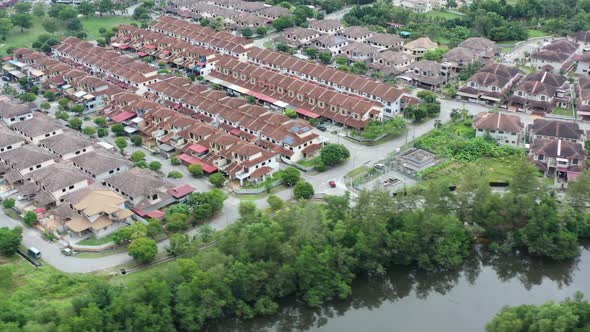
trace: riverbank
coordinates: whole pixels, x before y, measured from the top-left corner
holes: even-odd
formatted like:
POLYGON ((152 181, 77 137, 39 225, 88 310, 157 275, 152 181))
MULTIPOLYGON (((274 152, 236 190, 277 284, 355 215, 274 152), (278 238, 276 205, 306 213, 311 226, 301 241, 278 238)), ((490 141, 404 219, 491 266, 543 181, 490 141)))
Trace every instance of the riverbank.
POLYGON ((226 320, 222 323, 212 324, 206 331, 283 331, 288 330, 335 331, 360 331, 373 332, 390 330, 411 332, 416 331, 446 331, 463 332, 483 331, 487 323, 506 305, 540 304, 550 300, 558 301, 573 296, 577 290, 590 295, 590 242, 585 241, 579 258, 570 262, 560 263, 530 257, 524 254, 514 255, 495 255, 477 246, 460 270, 432 273, 411 268, 399 267, 390 268, 384 276, 361 276, 353 283, 351 296, 345 300, 332 302, 317 308, 311 308, 290 297, 281 302, 281 308, 277 314, 248 321, 226 320))

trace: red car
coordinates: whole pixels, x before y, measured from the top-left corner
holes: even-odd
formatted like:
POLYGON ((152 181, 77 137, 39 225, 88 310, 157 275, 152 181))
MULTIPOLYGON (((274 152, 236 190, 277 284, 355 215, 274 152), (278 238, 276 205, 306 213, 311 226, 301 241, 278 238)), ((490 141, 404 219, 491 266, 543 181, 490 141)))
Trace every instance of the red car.
POLYGON ((336 182, 332 180, 333 181, 329 181, 329 184, 331 188, 335 188, 336 186, 336 182))

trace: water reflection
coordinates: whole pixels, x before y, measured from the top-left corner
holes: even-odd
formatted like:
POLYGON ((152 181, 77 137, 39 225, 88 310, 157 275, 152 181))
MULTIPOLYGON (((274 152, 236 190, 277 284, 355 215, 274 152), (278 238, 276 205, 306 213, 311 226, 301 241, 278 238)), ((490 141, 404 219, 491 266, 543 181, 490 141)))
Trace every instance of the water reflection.
MULTIPOLYGON (((447 306, 459 306, 464 315, 469 315, 473 321, 467 322, 464 330, 468 331, 474 327, 480 329, 503 304, 526 303, 534 301, 531 296, 540 292, 530 292, 534 286, 545 284, 543 293, 555 293, 555 289, 570 291, 569 287, 575 284, 579 287, 585 285, 584 279, 590 278, 590 260, 589 243, 585 243, 581 258, 573 261, 558 263, 532 258, 522 253, 515 254, 511 256, 493 254, 481 248, 476 248, 461 270, 434 272, 426 272, 404 267, 397 267, 389 269, 387 274, 382 276, 361 276, 354 282, 352 295, 348 299, 325 304, 320 308, 310 308, 292 298, 282 300, 280 312, 275 315, 247 321, 235 320, 226 320, 211 325, 207 331, 300 331, 325 327, 326 331, 357 330, 352 327, 335 324, 335 318, 357 315, 356 319, 362 320, 370 313, 372 319, 380 320, 391 323, 390 328, 398 330, 414 330, 418 328, 415 321, 400 323, 399 317, 405 319, 399 308, 426 312, 431 311, 436 315, 443 305, 449 312, 456 310, 447 306), (490 302, 486 313, 468 303, 484 299, 490 302), (497 291, 506 293, 495 300, 499 303, 491 303, 490 295, 497 291), (397 320, 392 318, 394 314, 400 315, 397 320), (578 273, 584 267, 584 273, 578 273)), ((576 291, 585 289, 572 287, 571 291, 565 295, 570 297, 576 291)), ((420 314, 407 319, 420 319, 420 314)), ((367 326, 366 331, 379 330, 367 326)), ((458 324, 451 320, 448 324, 458 324)), ((542 297, 537 301, 545 301, 542 297)))

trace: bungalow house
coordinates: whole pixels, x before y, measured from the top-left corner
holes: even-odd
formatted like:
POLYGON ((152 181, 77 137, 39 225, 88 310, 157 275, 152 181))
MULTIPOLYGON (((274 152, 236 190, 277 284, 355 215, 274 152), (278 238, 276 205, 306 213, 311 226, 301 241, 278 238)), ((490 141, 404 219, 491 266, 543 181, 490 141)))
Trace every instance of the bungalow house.
POLYGON ((64 196, 71 193, 91 185, 90 179, 77 168, 73 166, 70 162, 62 162, 53 164, 35 171, 30 174, 32 183, 34 183, 38 190, 34 195, 34 204, 38 207, 43 207, 54 204, 59 205, 64 202, 64 196))
POLYGON ((312 46, 321 51, 326 51, 330 53, 332 57, 334 57, 342 53, 342 48, 349 43, 348 39, 344 38, 344 37, 332 34, 325 34, 320 36, 312 41, 312 46))
POLYGON ((55 164, 55 156, 49 153, 43 149, 33 145, 24 145, 17 148, 8 150, 0 154, 0 170, 5 173, 3 178, 10 184, 21 182, 26 179, 30 178, 30 173, 47 167, 55 164))
POLYGON ((404 44, 403 47, 403 51, 407 54, 412 55, 416 60, 420 60, 423 56, 424 53, 430 50, 437 48, 438 44, 426 37, 422 37, 404 44))
POLYGON ((585 120, 590 119, 590 76, 586 76, 588 77, 583 77, 579 79, 578 83, 576 83, 575 88, 577 98, 576 99, 577 102, 576 106, 577 114, 585 120))
POLYGON ((317 31, 324 34, 335 34, 344 28, 340 20, 332 19, 325 19, 322 20, 309 21, 309 28, 317 31))
POLYGON ((529 141, 533 142, 539 139, 557 139, 576 143, 583 144, 585 140, 585 136, 584 131, 580 129, 578 124, 574 122, 561 121, 541 119, 535 119, 532 125, 529 125, 529 141))
POLYGON ((369 65, 370 68, 374 70, 379 71, 386 75, 398 75, 405 71, 408 66, 413 62, 413 57, 403 52, 387 50, 379 53, 374 56, 372 61, 369 65))
POLYGON ((367 38, 364 42, 376 47, 378 47, 383 50, 390 49, 394 49, 399 50, 402 46, 404 42, 402 38, 397 35, 388 33, 374 33, 373 35, 367 38))
POLYGON ((281 34, 275 41, 285 43, 288 47, 299 48, 311 44, 312 40, 320 36, 319 32, 314 30, 300 27, 293 27, 284 30, 281 34))
POLYGON ((134 167, 127 171, 116 174, 104 180, 102 184, 116 192, 128 200, 126 206, 140 216, 144 216, 148 213, 171 204, 176 201, 166 192, 174 186, 162 179, 154 172, 147 169, 143 169, 134 167))
POLYGON ((570 40, 571 40, 582 45, 585 49, 589 47, 590 47, 590 31, 579 31, 569 36, 570 40))
POLYGON ((64 127, 53 119, 40 113, 36 113, 33 118, 12 124, 12 129, 25 137, 26 139, 34 144, 38 144, 43 139, 62 134, 64 127))
POLYGON ((126 171, 132 167, 132 163, 115 153, 102 149, 96 149, 76 156, 70 159, 74 166, 78 168, 90 177, 97 181, 102 181, 112 176, 126 171))
POLYGON ((424 60, 412 63, 408 67, 406 72, 402 78, 407 79, 414 85, 426 89, 436 90, 447 84, 449 80, 448 73, 443 70, 443 66, 439 63, 427 60, 424 60))
POLYGON ((0 153, 14 149, 15 149, 21 146, 26 142, 24 138, 4 126, 0 124, 0 153))
POLYGON ((350 42, 350 43, 342 48, 342 53, 345 57, 351 61, 356 62, 368 62, 372 60, 379 52, 378 48, 365 43, 354 42, 350 42))
POLYGON ((83 238, 91 236, 98 239, 106 236, 123 227, 132 223, 131 217, 134 213, 125 207, 125 198, 111 190, 94 185, 70 194, 64 197, 65 202, 63 210, 67 210, 67 214, 65 227, 78 238, 83 238))
POLYGON ((583 145, 578 143, 557 139, 543 139, 539 138, 534 141, 530 148, 530 157, 540 170, 544 172, 545 176, 551 176, 562 179, 567 182, 575 177, 586 168, 586 162, 587 156, 583 145))
POLYGON ((490 137, 495 140, 498 144, 503 145, 517 146, 524 142, 524 126, 519 116, 499 113, 486 112, 478 114, 473 121, 473 125, 476 130, 476 137, 490 137))
POLYGON ((460 99, 483 104, 494 105, 501 104, 504 99, 514 86, 522 77, 518 69, 506 65, 495 63, 489 63, 482 68, 468 79, 465 85, 458 90, 457 94, 460 99))
POLYGON ((291 12, 287 9, 283 7, 277 6, 271 6, 273 7, 268 7, 259 11, 256 12, 257 15, 264 17, 272 21, 273 21, 283 16, 290 16, 291 12))
POLYGON ((373 34, 368 28, 361 26, 352 26, 347 28, 346 28, 337 32, 337 34, 351 41, 352 42, 362 42, 373 35, 373 34))
POLYGON ((566 39, 559 39, 544 46, 539 50, 533 53, 530 58, 531 64, 536 70, 541 70, 550 71, 553 73, 558 75, 568 71, 571 67, 572 63, 570 59, 578 49, 578 45, 577 44, 566 39))
POLYGON ((29 105, 17 102, 6 97, 2 97, 0 101, 0 118, 5 124, 9 126, 18 122, 24 121, 33 118, 33 113, 32 109, 29 105))
POLYGON ((521 111, 529 113, 549 113, 556 107, 566 108, 570 107, 571 99, 569 84, 567 80, 564 76, 555 74, 548 71, 541 71, 529 75, 522 79, 516 86, 513 94, 509 99, 509 109, 515 111, 521 111))
POLYGON ((93 143, 83 136, 72 131, 65 131, 64 133, 43 139, 38 142, 39 146, 44 148, 63 159, 67 160, 84 153, 89 152, 94 150, 93 143))

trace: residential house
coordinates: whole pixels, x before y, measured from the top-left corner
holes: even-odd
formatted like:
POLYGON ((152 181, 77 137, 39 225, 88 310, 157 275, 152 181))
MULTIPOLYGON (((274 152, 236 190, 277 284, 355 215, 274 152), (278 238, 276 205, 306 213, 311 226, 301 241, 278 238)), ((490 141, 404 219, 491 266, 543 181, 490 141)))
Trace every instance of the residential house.
POLYGON ((312 46, 319 50, 320 52, 325 51, 329 52, 333 58, 334 57, 340 55, 344 46, 348 45, 348 39, 344 38, 344 37, 333 34, 324 34, 317 38, 312 41, 312 46))
POLYGON ((590 48, 590 31, 579 31, 570 36, 570 39, 580 44, 585 48, 583 49, 588 49, 589 46, 590 48))
POLYGON ((373 58, 379 53, 379 49, 375 47, 365 43, 354 42, 350 42, 350 43, 342 48, 342 53, 345 57, 351 61, 356 62, 367 62, 372 61, 373 58))
POLYGON ((166 191, 174 187, 164 180, 156 173, 147 169, 143 169, 134 167, 127 171, 111 176, 103 181, 103 185, 111 189, 120 194, 127 199, 127 207, 140 216, 144 216, 148 213, 171 204, 175 201, 166 191))
POLYGON ((585 140, 584 131, 580 129, 579 125, 574 122, 540 119, 535 119, 532 125, 529 125, 529 141, 533 142, 539 139, 546 139, 553 140, 558 139, 560 140, 583 144, 585 140))
POLYGON ((569 84, 566 77, 552 73, 548 71, 541 71, 529 75, 522 79, 516 86, 513 94, 509 101, 509 109, 515 111, 521 111, 529 113, 537 113, 541 114, 550 112, 556 107, 566 108, 570 107, 571 99, 569 84))
POLYGON ((83 172, 95 180, 101 182, 114 175, 127 171, 132 167, 132 163, 115 153, 102 149, 94 149, 94 150, 74 157, 70 159, 73 164, 83 172))
POLYGON ((415 86, 427 89, 435 90, 439 89, 447 83, 448 83, 449 79, 441 64, 433 61, 425 60, 412 63, 407 67, 407 70, 401 78, 409 81, 415 86))
POLYGON ((40 113, 35 113, 33 118, 19 122, 13 124, 11 128, 25 137, 26 139, 34 144, 38 144, 40 140, 57 135, 62 134, 64 127, 53 119, 40 113))
POLYGON ((422 37, 404 44, 403 47, 403 52, 413 56, 417 60, 422 59, 424 53, 430 50, 437 48, 438 44, 432 41, 426 37, 422 37))
POLYGON ((11 99, 3 96, 0 100, 0 118, 5 124, 9 126, 18 122, 24 121, 33 118, 33 113, 32 108, 27 104, 21 103, 11 99))
POLYGON ((373 69, 381 72, 386 75, 398 75, 405 71, 408 66, 413 62, 413 57, 403 52, 387 50, 379 53, 374 56, 372 61, 368 66, 373 69))
POLYGON ((22 182, 30 177, 30 173, 35 171, 55 164, 55 156, 47 152, 43 149, 33 145, 24 145, 17 148, 8 150, 0 154, 0 172, 5 173, 3 178, 7 183, 12 184, 18 182, 22 182))
POLYGON ((91 185, 91 180, 70 162, 60 162, 47 166, 35 171, 30 174, 31 181, 37 187, 37 191, 34 195, 34 204, 38 207, 45 207, 52 204, 59 205, 64 202, 64 196, 91 185))
POLYGON ((590 76, 590 52, 586 52, 582 54, 581 54, 577 62, 576 73, 576 74, 586 76, 590 76))
POLYGON ((326 34, 335 34, 344 28, 340 20, 332 19, 325 19, 323 20, 316 20, 308 22, 310 29, 316 30, 321 33, 326 34))
POLYGON ((38 142, 39 146, 46 149, 60 158, 66 160, 70 159, 74 157, 94 150, 93 143, 85 137, 75 132, 69 130, 57 135, 43 139, 38 142))
POLYGON ((543 139, 539 138, 534 141, 530 148, 530 157, 540 170, 544 172, 545 176, 552 176, 567 181, 574 179, 586 168, 586 163, 587 155, 583 145, 581 144, 559 139, 543 139))
POLYGON ((394 4, 410 11, 421 14, 426 13, 432 10, 433 10, 433 2, 430 0, 394 0, 394 4))
POLYGON ((577 50, 579 45, 566 39, 559 39, 544 46, 539 50, 530 55, 531 65, 537 70, 551 71, 553 73, 558 75, 568 71, 573 65, 571 58, 577 50))
POLYGON ((113 191, 97 185, 93 185, 88 187, 67 195, 64 199, 65 201, 63 210, 66 210, 65 227, 79 238, 85 238, 91 236, 97 239, 102 238, 111 234, 119 229, 132 223, 131 217, 134 213, 127 209, 125 205, 126 199, 113 191))
MULTIPOLYGON (((265 18, 255 15, 247 13, 243 13, 238 16, 233 18, 233 21, 236 29, 241 30, 247 27, 251 28, 255 30, 259 27, 266 27, 267 21, 265 18)), ((255 1, 250 3, 256 3, 255 1)))
POLYGON ((299 27, 293 27, 284 30, 281 34, 275 41, 284 43, 290 47, 299 48, 311 44, 312 40, 320 36, 319 32, 315 30, 299 27))
POLYGON ((518 146, 524 142, 525 133, 524 128, 525 128, 519 116, 492 112, 479 113, 474 119, 473 125, 476 130, 476 137, 490 137, 501 145, 518 146))
POLYGON ((467 80, 466 84, 459 89, 457 94, 460 99, 467 100, 473 102, 491 105, 498 105, 502 103, 504 99, 509 93, 513 87, 522 77, 518 69, 503 64, 493 63, 489 63, 481 68, 478 72, 473 75, 467 80))
POLYGON ((257 15, 261 16, 273 21, 281 17, 286 16, 290 16, 291 12, 287 9, 283 7, 277 6, 271 6, 273 7, 268 7, 259 11, 257 11, 257 15))
POLYGON ((346 38, 352 42, 362 42, 373 35, 373 34, 368 28, 361 26, 352 26, 338 31, 337 34, 345 38, 346 38))
POLYGON ((391 49, 400 50, 404 42, 402 38, 397 35, 388 33, 374 33, 373 35, 367 38, 364 42, 370 45, 384 49, 391 49))
POLYGON ((586 76, 579 79, 579 80, 575 87, 577 99, 576 97, 576 108, 577 114, 585 120, 590 119, 590 77, 586 76))
POLYGON ((23 145, 26 141, 23 137, 15 133, 6 127, 0 124, 0 153, 3 152, 18 148, 23 145))

